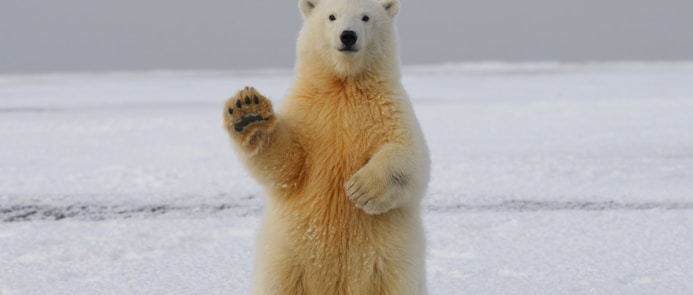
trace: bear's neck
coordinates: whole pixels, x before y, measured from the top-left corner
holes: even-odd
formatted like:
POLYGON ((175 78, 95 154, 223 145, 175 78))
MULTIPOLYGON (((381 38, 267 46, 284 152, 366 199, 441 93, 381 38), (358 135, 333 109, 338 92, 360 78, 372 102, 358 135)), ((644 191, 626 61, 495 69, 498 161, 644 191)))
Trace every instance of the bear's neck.
POLYGON ((397 88, 400 84, 400 72, 398 63, 391 63, 384 59, 369 64, 369 67, 356 73, 338 73, 329 67, 314 63, 296 64, 296 71, 297 75, 295 85, 305 89, 304 87, 310 88, 320 92, 320 90, 331 91, 335 89, 348 89, 354 91, 372 91, 380 89, 384 90, 397 88))

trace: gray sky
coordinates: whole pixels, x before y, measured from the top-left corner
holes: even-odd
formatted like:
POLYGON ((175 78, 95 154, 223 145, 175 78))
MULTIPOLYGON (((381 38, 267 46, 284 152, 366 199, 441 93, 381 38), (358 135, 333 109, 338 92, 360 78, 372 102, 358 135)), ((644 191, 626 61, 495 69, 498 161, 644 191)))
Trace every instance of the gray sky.
MULTIPOLYGON (((174 69, 216 69, 291 68, 294 62, 295 42, 301 22, 296 0, 200 0, 192 1, 136 0, 1 0, 0 5, 0 73, 174 69)), ((693 60, 693 0, 487 0, 465 1, 439 0, 401 0, 402 6, 398 19, 402 60, 404 64, 431 64, 487 60, 508 61, 536 61, 693 60)))

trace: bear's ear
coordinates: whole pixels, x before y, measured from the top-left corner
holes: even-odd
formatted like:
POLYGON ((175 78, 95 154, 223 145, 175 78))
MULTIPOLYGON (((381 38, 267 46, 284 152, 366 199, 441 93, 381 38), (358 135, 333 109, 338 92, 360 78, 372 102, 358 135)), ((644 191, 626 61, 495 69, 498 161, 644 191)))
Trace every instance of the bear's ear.
POLYGON ((386 11, 390 17, 393 17, 398 13, 399 9, 399 5, 400 5, 398 0, 381 0, 381 3, 383 7, 386 11))
POLYGON ((301 13, 304 18, 308 16, 312 11, 318 3, 319 0, 299 0, 299 6, 301 13))

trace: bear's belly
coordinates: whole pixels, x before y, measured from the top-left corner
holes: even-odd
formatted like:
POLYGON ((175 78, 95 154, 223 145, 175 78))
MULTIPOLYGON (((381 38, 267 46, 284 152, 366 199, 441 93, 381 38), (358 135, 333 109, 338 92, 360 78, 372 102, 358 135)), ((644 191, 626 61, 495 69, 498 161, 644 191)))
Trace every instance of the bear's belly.
POLYGON ((370 158, 385 143, 391 142, 397 122, 381 116, 383 110, 371 109, 374 105, 367 104, 353 107, 342 106, 341 112, 321 110, 314 106, 305 110, 311 110, 299 123, 300 129, 304 131, 300 141, 308 152, 301 188, 294 191, 286 191, 270 201, 266 215, 267 220, 262 242, 276 250, 263 253, 268 256, 262 268, 275 276, 270 284, 282 290, 281 294, 406 294, 401 290, 384 290, 385 286, 406 286, 405 280, 413 280, 414 268, 423 267, 423 261, 413 261, 423 256, 423 232, 417 208, 398 208, 379 215, 369 215, 354 205, 346 195, 345 184, 370 158), (311 113, 332 113, 330 120, 312 122, 311 113), (352 116, 358 113, 366 113, 368 116, 352 116))
POLYGON ((306 294, 382 294, 380 286, 384 285, 384 280, 400 277, 410 263, 411 258, 420 256, 417 247, 423 237, 418 215, 411 216, 416 212, 408 212, 403 209, 396 209, 380 215, 369 215, 353 205, 346 196, 342 186, 332 186, 328 189, 319 188, 328 194, 295 196, 295 201, 302 200, 302 202, 279 202, 275 212, 280 212, 278 223, 282 225, 274 237, 281 239, 280 243, 286 246, 283 256, 275 258, 287 267, 282 270, 295 279, 290 283, 305 288, 306 294))

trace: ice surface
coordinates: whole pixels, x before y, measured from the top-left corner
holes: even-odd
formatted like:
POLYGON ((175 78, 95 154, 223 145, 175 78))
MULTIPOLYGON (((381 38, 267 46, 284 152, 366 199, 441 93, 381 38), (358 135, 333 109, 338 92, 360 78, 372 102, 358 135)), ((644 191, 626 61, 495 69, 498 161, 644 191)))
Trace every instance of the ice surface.
MULTIPOLYGON (((405 68, 403 78, 432 152, 432 179, 423 205, 428 242, 427 270, 430 294, 687 294, 693 290, 693 169, 693 63, 529 64, 478 63, 405 68)), ((254 239, 261 218, 264 194, 236 159, 220 123, 224 99, 249 84, 280 103, 292 79, 290 70, 238 72, 163 72, 0 76, 0 222, 0 263, 0 294, 86 294, 101 293, 246 294, 253 263, 254 239)))

